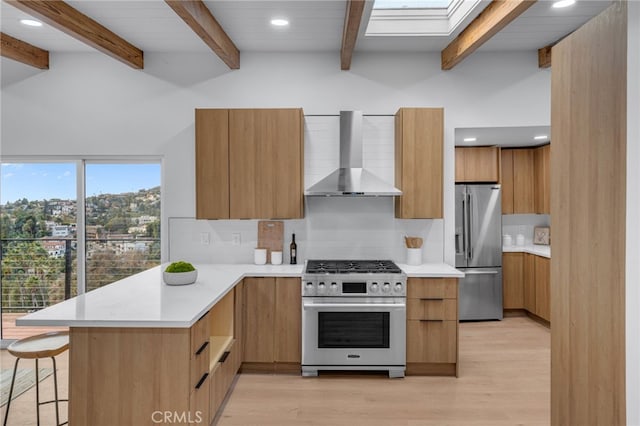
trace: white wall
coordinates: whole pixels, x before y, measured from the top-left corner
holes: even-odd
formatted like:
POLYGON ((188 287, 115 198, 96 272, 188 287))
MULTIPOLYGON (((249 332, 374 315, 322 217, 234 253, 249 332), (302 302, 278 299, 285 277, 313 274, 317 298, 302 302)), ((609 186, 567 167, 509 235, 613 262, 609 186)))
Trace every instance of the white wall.
POLYGON ((630 1, 628 5, 628 30, 627 83, 628 87, 627 100, 627 210, 626 269, 626 388, 627 424, 631 426, 640 426, 640 366, 638 362, 640 358, 640 311, 639 307, 640 295, 640 225, 638 221, 640 214, 640 169, 637 162, 640 157, 640 100, 640 82, 638 78, 640 74, 640 2, 630 1))
MULTIPOLYGON (((306 114, 337 114, 340 109, 360 109, 366 114, 394 114, 400 106, 441 106, 445 108, 445 216, 442 243, 445 262, 453 263, 453 206, 454 128, 459 127, 521 126, 548 125, 550 121, 550 82, 548 70, 538 70, 536 52, 504 53, 475 53, 452 71, 440 71, 440 54, 355 54, 351 72, 340 71, 338 53, 306 54, 262 53, 243 53, 241 70, 230 71, 212 54, 162 54, 150 52, 145 55, 145 71, 136 71, 100 54, 53 54, 49 71, 3 75, 2 100, 2 123, 0 151, 1 155, 164 155, 164 188, 163 235, 168 235, 168 217, 193 217, 195 210, 194 193, 194 107, 303 107, 306 114)), ((165 240, 162 247, 167 253, 169 243, 165 240)))
MULTIPOLYGON (((518 234, 523 234, 525 237, 525 241, 528 245, 532 243, 533 239, 534 228, 537 226, 550 226, 550 216, 541 214, 515 214, 511 215, 502 215, 502 231, 504 236, 506 234, 511 235, 514 245, 518 234)), ((553 239, 553 235, 551 232, 551 240, 553 239)))

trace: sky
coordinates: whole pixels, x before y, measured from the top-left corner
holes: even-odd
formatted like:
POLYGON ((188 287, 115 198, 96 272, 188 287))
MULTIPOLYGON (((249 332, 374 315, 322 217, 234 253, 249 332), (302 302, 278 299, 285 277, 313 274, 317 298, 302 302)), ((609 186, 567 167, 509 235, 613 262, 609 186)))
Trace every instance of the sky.
MULTIPOLYGON (((0 168, 0 204, 4 204, 25 198, 29 200, 40 200, 57 198, 64 199, 76 199, 76 162, 68 163, 1 163, 0 168)), ((161 182, 160 163, 154 164, 86 164, 86 196, 132 192, 159 186, 161 182)))

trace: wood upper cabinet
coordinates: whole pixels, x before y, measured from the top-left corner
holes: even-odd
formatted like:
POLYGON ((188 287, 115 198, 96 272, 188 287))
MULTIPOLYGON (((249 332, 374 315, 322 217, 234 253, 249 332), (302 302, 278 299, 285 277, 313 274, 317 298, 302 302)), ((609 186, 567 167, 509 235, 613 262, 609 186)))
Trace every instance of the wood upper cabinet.
POLYGON ((550 170, 549 166, 550 156, 550 144, 542 147, 532 148, 502 149, 501 155, 502 163, 502 214, 550 214, 550 170))
POLYGON ((535 189, 535 212, 539 214, 550 214, 550 145, 545 145, 534 150, 534 167, 535 189))
POLYGON ((303 217, 303 114, 301 109, 239 109, 229 111, 229 159, 230 219, 259 218, 287 219, 303 217))
POLYGON ((395 217, 400 218, 443 218, 443 144, 444 112, 443 108, 400 108, 396 114, 395 119, 395 185, 403 191, 403 195, 395 198, 395 217))
POLYGON ((251 363, 301 363, 301 291, 299 278, 244 278, 244 309, 245 313, 244 324, 244 361, 251 363))
POLYGON ((503 307, 506 309, 520 309, 524 308, 524 253, 503 253, 503 307))
POLYGON ((287 219, 303 217, 303 116, 302 109, 196 109, 196 217, 200 219, 239 219, 262 218, 287 219))
POLYGON ((494 146, 492 147, 455 147, 455 181, 459 183, 484 182, 490 183, 499 181, 500 173, 500 149, 494 146))
POLYGON ((229 111, 225 109, 195 109, 195 125, 196 143, 195 150, 196 172, 196 217, 200 219, 229 219, 229 146, 228 141, 229 129, 228 125, 229 111))
POLYGON ((536 287, 535 294, 536 305, 535 314, 544 319, 550 322, 550 259, 538 256, 534 256, 534 262, 536 287))

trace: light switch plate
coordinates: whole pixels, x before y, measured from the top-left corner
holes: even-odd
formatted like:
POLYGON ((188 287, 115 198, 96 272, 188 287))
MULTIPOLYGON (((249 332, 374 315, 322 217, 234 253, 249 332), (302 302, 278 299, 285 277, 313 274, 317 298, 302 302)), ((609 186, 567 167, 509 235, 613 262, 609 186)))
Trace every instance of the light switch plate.
POLYGON ((236 246, 240 246, 241 244, 241 234, 239 233, 232 233, 232 245, 236 246))
POLYGON ((210 243, 210 234, 207 232, 202 232, 200 235, 200 241, 202 245, 209 245, 210 243))

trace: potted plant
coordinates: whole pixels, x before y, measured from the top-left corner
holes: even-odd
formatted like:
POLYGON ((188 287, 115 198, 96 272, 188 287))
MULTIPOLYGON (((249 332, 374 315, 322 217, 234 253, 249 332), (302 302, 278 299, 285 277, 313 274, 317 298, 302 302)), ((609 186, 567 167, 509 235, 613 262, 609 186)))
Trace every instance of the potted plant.
POLYGON ((169 264, 163 273, 164 282, 168 285, 182 285, 191 284, 195 282, 197 278, 197 270, 192 264, 184 261, 179 261, 169 264))

